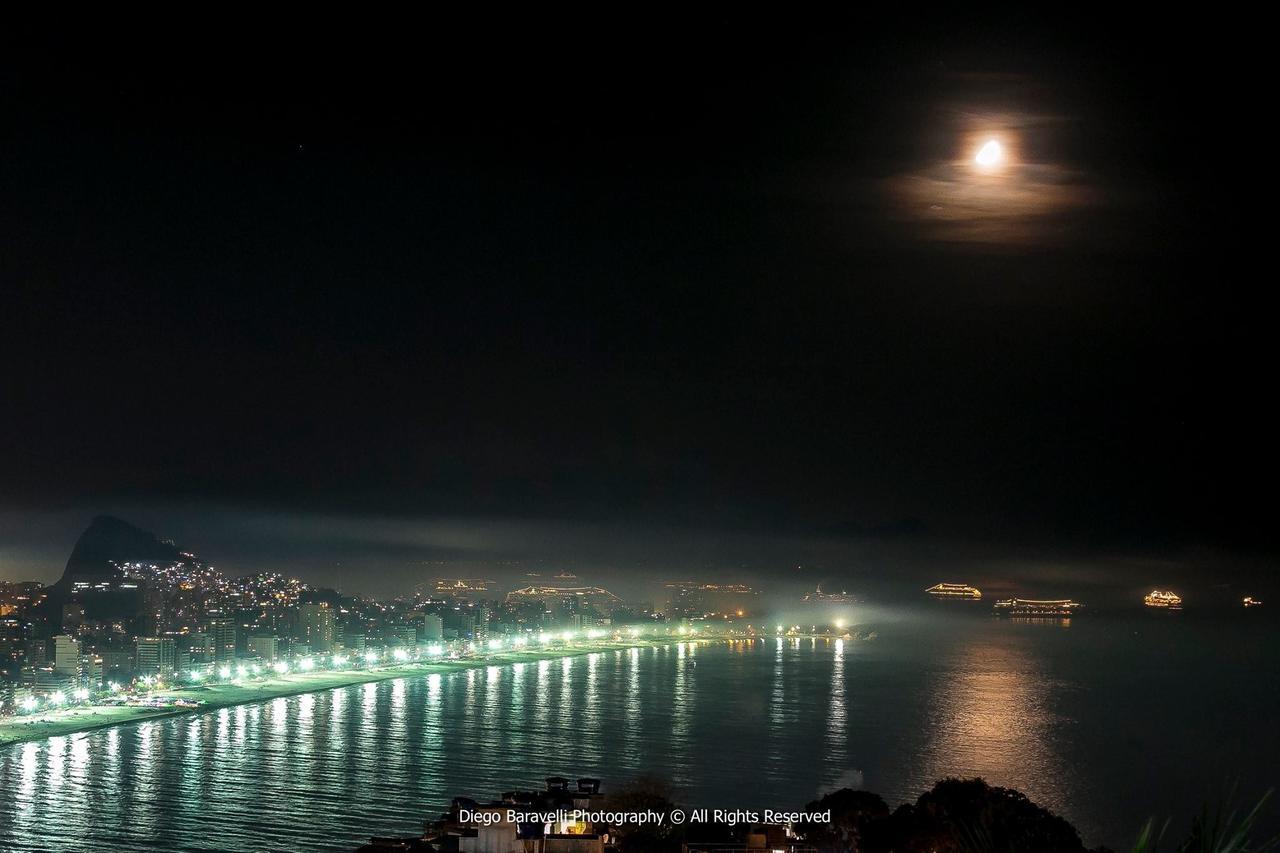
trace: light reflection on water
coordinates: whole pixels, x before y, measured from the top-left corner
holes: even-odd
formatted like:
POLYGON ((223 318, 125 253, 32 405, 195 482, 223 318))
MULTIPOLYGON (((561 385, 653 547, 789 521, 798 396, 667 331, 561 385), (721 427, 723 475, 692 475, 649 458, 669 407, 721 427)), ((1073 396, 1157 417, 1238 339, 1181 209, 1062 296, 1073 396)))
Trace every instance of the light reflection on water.
POLYGON ((1242 791, 1265 776, 1249 763, 1274 765, 1278 736, 1268 731, 1266 710, 1277 703, 1276 687, 1251 676, 1274 669, 1275 644, 1254 643, 1273 657, 1202 650, 1213 640, 1180 641, 1078 624, 1070 630, 987 620, 928 629, 884 628, 880 640, 692 642, 367 684, 0 748, 0 849, 75 848, 90 836, 100 850, 173 849, 350 850, 372 835, 412 834, 457 794, 486 798, 556 773, 601 776, 608 783, 646 771, 670 777, 690 804, 746 808, 796 807, 839 785, 864 783, 895 807, 946 775, 976 775, 1019 789, 1074 821, 1089 843, 1122 846, 1150 813, 1193 812, 1220 777, 1193 734, 1212 721, 1216 755, 1242 779, 1242 791), (1189 704, 1182 682, 1214 675, 1215 705, 1189 704), (1237 717, 1210 720, 1225 708, 1237 717))
POLYGON ((1020 648, 989 642, 962 642, 950 652, 951 659, 939 669, 930 692, 934 698, 928 709, 927 731, 931 734, 912 775, 914 786, 922 789, 946 775, 973 776, 1001 779, 1025 778, 1018 788, 1038 802, 1063 803, 1062 769, 1050 742, 1055 727, 1050 702, 1054 686, 1036 672, 1035 661, 1020 648))

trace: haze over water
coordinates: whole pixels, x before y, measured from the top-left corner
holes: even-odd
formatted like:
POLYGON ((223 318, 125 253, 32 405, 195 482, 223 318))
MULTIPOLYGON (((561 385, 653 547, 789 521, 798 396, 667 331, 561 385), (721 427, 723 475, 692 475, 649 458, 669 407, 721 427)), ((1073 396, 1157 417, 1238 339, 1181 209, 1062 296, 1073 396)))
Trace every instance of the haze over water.
POLYGON ((878 791, 893 808, 947 775, 981 775, 991 782, 1014 787, 1074 822, 1088 844, 1125 845, 1148 816, 1175 816, 1175 829, 1234 780, 1249 804, 1277 779, 1280 742, 1271 717, 1280 702, 1280 645, 1274 623, 1253 618, 1197 618, 1194 613, 1083 617, 1067 625, 990 619, 973 609, 941 608, 876 613, 874 640, 705 641, 387 681, 20 744, 0 750, 0 849, 64 848, 228 850, 353 849, 372 835, 414 834, 459 794, 485 800, 516 787, 539 787, 545 775, 594 775, 610 786, 644 771, 669 777, 686 805, 791 809, 842 785, 878 791))

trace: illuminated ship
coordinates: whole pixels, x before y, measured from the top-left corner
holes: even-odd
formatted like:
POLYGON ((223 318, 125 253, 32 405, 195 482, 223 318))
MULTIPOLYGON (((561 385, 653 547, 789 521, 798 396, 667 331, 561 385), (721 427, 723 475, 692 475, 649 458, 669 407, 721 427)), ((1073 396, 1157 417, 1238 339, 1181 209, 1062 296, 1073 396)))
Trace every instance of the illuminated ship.
POLYGON ((820 583, 813 592, 807 593, 802 597, 802 602, 810 604, 841 603, 856 603, 858 600, 856 596, 850 594, 843 590, 838 593, 829 593, 823 592, 820 583))
POLYGON ((1013 598, 997 601, 994 606, 995 614, 1000 615, 1025 618, 1068 618, 1075 614, 1082 605, 1070 599, 1054 600, 1036 600, 1013 598))
POLYGON ((1262 606, 1263 602, 1252 597, 1244 597, 1242 603, 1245 608, 1262 606))
POLYGON ((1154 590, 1144 597, 1144 604, 1149 607, 1176 610, 1181 609, 1182 599, 1175 593, 1171 591, 1154 590))
POLYGON ((939 583, 927 589, 926 592, 938 598, 978 600, 982 597, 980 590, 974 587, 965 584, 945 583, 939 583))

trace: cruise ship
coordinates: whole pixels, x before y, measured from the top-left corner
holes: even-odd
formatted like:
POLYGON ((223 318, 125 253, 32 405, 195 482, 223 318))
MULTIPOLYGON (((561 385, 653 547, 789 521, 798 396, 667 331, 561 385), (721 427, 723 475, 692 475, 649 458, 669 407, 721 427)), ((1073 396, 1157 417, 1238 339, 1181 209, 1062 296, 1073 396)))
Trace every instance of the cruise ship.
POLYGON ((998 615, 1027 618, 1050 618, 1055 619, 1068 618, 1075 614, 1082 605, 1070 599, 1052 600, 1037 600, 1013 598, 1012 599, 998 600, 994 606, 994 611, 998 615))
POLYGON ((1154 590, 1144 597, 1144 604, 1148 607, 1176 610, 1180 610, 1182 605, 1182 598, 1172 591, 1158 590, 1154 590))
POLYGON ((810 604, 849 603, 857 603, 859 599, 855 596, 850 594, 843 590, 838 593, 832 593, 824 592, 819 584, 813 592, 807 593, 801 599, 803 603, 810 604))
POLYGON ((947 583, 939 583, 925 590, 929 594, 937 598, 978 600, 982 598, 981 590, 965 584, 947 583))
POLYGON ((1245 608, 1258 607, 1264 603, 1260 600, 1250 596, 1243 598, 1243 605, 1245 608))

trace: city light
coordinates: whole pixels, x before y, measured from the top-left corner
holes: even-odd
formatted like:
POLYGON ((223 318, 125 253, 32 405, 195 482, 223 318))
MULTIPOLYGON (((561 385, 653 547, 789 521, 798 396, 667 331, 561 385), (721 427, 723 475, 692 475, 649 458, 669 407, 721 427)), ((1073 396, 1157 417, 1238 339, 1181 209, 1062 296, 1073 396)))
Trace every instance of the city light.
POLYGON ((384 26, 374 42, 333 17, 260 37, 261 26, 186 27, 157 44, 119 15, 71 50, 46 26, 0 57, 0 266, 0 497, 0 816, 4 849, 313 850, 551 853, 919 853, 1280 850, 1280 559, 1268 494, 1278 446, 1264 414, 1273 311, 1266 304, 1265 157, 1243 149, 1264 136, 1268 37, 1260 18, 1207 9, 1126 20, 1044 5, 991 14, 728 16, 689 7, 673 21, 602 6, 588 36, 545 12, 498 29, 499 16, 473 4, 433 28, 384 26))

